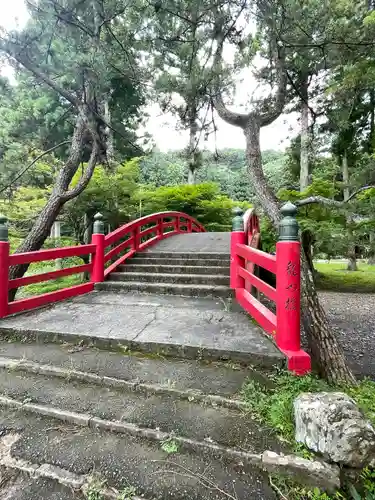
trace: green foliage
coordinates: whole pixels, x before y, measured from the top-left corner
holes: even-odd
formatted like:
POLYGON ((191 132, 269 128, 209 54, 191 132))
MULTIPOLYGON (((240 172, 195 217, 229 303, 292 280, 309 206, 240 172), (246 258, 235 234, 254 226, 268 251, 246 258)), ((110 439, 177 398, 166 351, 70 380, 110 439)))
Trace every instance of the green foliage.
POLYGON ((116 500, 130 500, 136 495, 136 491, 135 487, 131 486, 126 486, 128 487, 123 488, 119 494, 117 496, 116 500))
POLYGON ((162 450, 169 455, 169 454, 173 454, 178 453, 179 449, 179 443, 175 440, 172 438, 162 442, 161 447, 162 450))
POLYGON ((252 379, 246 382, 242 390, 242 396, 247 408, 256 418, 272 427, 282 439, 286 440, 292 444, 294 440, 293 401, 301 392, 313 392, 329 390, 328 384, 322 380, 312 375, 301 377, 296 377, 288 373, 281 373, 270 378, 273 384, 272 388, 267 388, 252 379))
MULTIPOLYGON (((274 430, 282 440, 286 441, 293 447, 295 452, 306 458, 311 458, 312 454, 303 446, 294 441, 295 428, 294 421, 293 402, 299 394, 307 392, 318 392, 343 391, 349 394, 363 411, 372 424, 375 425, 375 382, 366 378, 355 387, 335 387, 312 375, 301 377, 297 377, 287 372, 281 372, 270 376, 271 385, 265 386, 253 380, 249 380, 244 384, 241 395, 247 409, 254 417, 274 430)), ((271 476, 271 484, 277 492, 281 493, 290 500, 375 500, 375 471, 367 468, 362 471, 359 494, 353 486, 349 486, 349 492, 345 489, 332 495, 322 492, 317 488, 311 489, 294 484, 288 479, 277 476, 271 476)))
MULTIPOLYGON (((97 166, 91 179, 87 187, 81 195, 65 205, 63 214, 65 219, 72 227, 77 240, 82 242, 84 233, 86 229, 84 215, 86 214, 86 221, 92 226, 94 216, 98 211, 102 214, 106 223, 110 225, 112 229, 116 228, 134 218, 138 208, 135 194, 138 188, 139 166, 139 158, 134 158, 121 165, 113 166, 111 172, 102 166, 97 166)), ((72 181, 72 187, 79 181, 80 173, 77 172, 72 181)))
POLYGON ((146 190, 138 193, 139 202, 142 207, 142 213, 143 215, 161 211, 180 211, 188 214, 195 218, 205 226, 208 231, 227 231, 231 229, 231 221, 233 217, 232 209, 238 205, 245 209, 249 207, 249 204, 236 202, 221 194, 218 186, 212 183, 205 184, 191 185, 181 185, 166 187, 161 187, 154 190, 146 190))

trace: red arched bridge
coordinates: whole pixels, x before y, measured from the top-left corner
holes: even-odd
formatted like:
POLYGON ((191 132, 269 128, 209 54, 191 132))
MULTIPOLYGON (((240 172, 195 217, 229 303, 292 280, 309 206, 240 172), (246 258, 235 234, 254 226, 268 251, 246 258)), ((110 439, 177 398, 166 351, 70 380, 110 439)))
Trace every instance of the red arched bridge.
MULTIPOLYGON (((182 212, 166 212, 149 215, 126 224, 105 236, 102 215, 96 215, 91 244, 10 254, 5 218, 0 218, 0 318, 4 318, 0 324, 1 331, 29 326, 35 321, 35 332, 46 320, 45 313, 37 312, 5 318, 22 312, 31 311, 47 305, 100 290, 104 293, 134 290, 157 294, 162 293, 205 298, 212 297, 234 297, 241 308, 251 315, 272 340, 265 339, 256 326, 251 338, 247 331, 252 325, 243 323, 244 315, 237 311, 230 317, 225 311, 221 320, 213 313, 191 327, 195 335, 202 335, 202 347, 206 338, 211 347, 210 356, 224 359, 233 357, 227 353, 237 353, 234 358, 241 361, 242 342, 259 344, 258 357, 272 351, 274 359, 278 359, 273 343, 287 360, 288 369, 298 374, 310 372, 310 358, 300 347, 300 246, 294 205, 288 204, 282 208, 280 235, 275 254, 269 254, 259 249, 260 243, 259 220, 252 208, 244 214, 239 208, 233 220, 233 231, 229 233, 206 233, 204 228, 197 220, 182 212), (89 272, 90 280, 83 283, 36 296, 9 301, 9 290, 66 276, 89 272), (9 267, 85 255, 90 255, 90 263, 9 280, 9 267), (235 333, 230 327, 231 318, 239 322, 235 333), (273 280, 265 279, 262 269, 274 276, 273 280), (224 349, 214 347, 220 344, 224 349)), ((168 352, 176 352, 176 343, 181 342, 179 353, 188 351, 183 339, 174 340, 185 321, 181 320, 168 330, 168 352)), ((190 303, 199 316, 206 303, 210 309, 213 302, 190 303)), ((124 318, 130 317, 133 306, 144 299, 135 298, 125 313, 124 318)), ((78 328, 80 311, 75 308, 71 321, 78 328)), ((125 302, 117 296, 112 301, 117 301, 117 310, 123 310, 125 302)), ((125 320, 118 328, 117 338, 122 340, 121 333, 125 320)), ((56 321, 56 314, 51 310, 50 322, 56 321)), ((41 331, 50 332, 51 326, 46 324, 41 331)), ((172 313, 168 315, 171 325, 175 320, 172 313)), ((186 305, 190 299, 177 299, 186 305)), ((131 338, 131 345, 138 345, 135 338, 131 338)), ((101 326, 107 321, 102 318, 101 326)))

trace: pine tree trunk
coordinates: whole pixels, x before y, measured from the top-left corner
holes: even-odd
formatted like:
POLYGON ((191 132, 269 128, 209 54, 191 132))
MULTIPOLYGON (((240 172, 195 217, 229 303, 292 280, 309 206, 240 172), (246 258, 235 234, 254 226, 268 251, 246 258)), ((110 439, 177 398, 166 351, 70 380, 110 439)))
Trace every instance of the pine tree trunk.
POLYGON ((188 161, 188 178, 187 183, 190 185, 194 185, 196 182, 196 172, 200 165, 200 158, 197 141, 198 126, 197 121, 197 113, 196 108, 194 104, 189 104, 189 141, 187 153, 188 161))
POLYGON ((304 75, 301 85, 301 136, 300 159, 300 191, 304 191, 308 187, 309 183, 309 164, 310 148, 309 125, 309 114, 308 91, 308 75, 304 75))
MULTIPOLYGON (((86 130, 87 118, 81 112, 77 118, 76 126, 73 135, 69 158, 61 169, 57 178, 52 192, 46 204, 41 211, 35 223, 26 237, 16 250, 15 253, 21 253, 35 251, 40 249, 49 235, 53 224, 64 205, 68 200, 65 195, 69 189, 70 184, 79 167, 82 154, 82 147, 86 130)), ((22 277, 28 269, 29 264, 11 266, 9 274, 10 279, 22 277)), ((94 169, 97 161, 97 148, 95 145, 89 163, 94 169)), ((9 300, 14 300, 17 290, 17 288, 9 291, 9 300)), ((93 169, 86 167, 92 173, 93 169)), ((91 174, 86 181, 88 182, 91 176, 91 174)), ((73 199, 73 195, 68 199, 73 199)))
MULTIPOLYGON (((347 255, 348 259, 347 266, 347 271, 357 271, 358 269, 357 264, 356 251, 355 236, 352 227, 352 222, 349 218, 347 226, 347 233, 349 245, 347 255)), ((348 200, 350 196, 349 177, 348 161, 347 156, 347 151, 345 150, 343 154, 342 161, 342 166, 343 186, 344 184, 343 191, 344 201, 348 200)))
POLYGON ((338 342, 336 335, 328 321, 326 314, 321 305, 317 294, 313 276, 304 253, 302 253, 302 276, 301 299, 301 312, 303 329, 307 339, 313 362, 316 366, 319 372, 331 383, 337 385, 347 384, 352 385, 356 384, 356 379, 348 366, 342 349, 338 342))
POLYGON ((114 140, 113 136, 113 132, 111 126, 111 114, 109 106, 109 97, 104 102, 104 117, 106 124, 105 129, 106 151, 107 160, 110 166, 114 162, 115 158, 114 140))
MULTIPOLYGON (((312 355, 313 361, 318 371, 330 382, 337 384, 355 384, 356 380, 346 362, 345 357, 334 332, 329 323, 325 312, 320 304, 311 270, 304 252, 302 252, 302 281, 301 285, 302 307, 302 319, 304 330, 312 355)), ((244 129, 246 141, 246 154, 248 165, 248 171, 250 182, 253 187, 260 205, 275 227, 278 227, 280 219, 278 203, 265 178, 262 167, 260 145, 260 128, 255 116, 244 129)))

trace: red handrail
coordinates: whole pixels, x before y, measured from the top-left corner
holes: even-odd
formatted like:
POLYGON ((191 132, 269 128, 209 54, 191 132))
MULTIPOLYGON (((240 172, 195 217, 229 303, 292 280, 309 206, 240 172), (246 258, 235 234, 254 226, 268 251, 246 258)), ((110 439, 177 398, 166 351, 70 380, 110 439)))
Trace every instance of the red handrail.
MULTIPOLYGON (((106 236, 99 231, 94 232, 91 244, 42 250, 23 253, 10 254, 9 241, 0 241, 0 318, 16 313, 36 308, 92 291, 96 282, 103 281, 107 275, 128 258, 163 239, 180 233, 205 232, 204 227, 192 217, 184 213, 175 211, 157 213, 143 217, 122 226, 106 236), (9 302, 8 297, 8 291, 17 288, 35 283, 43 282, 83 272, 91 272, 91 281, 52 292, 9 302), (92 256, 89 264, 78 265, 45 273, 41 273, 10 280, 8 271, 11 266, 78 256, 87 255, 92 256), (106 263, 115 260, 106 268, 106 263), (126 241, 121 241, 126 237, 126 241)), ((2 225, 3 235, 6 227, 2 225)))
MULTIPOLYGON (((163 239, 170 237, 177 234, 192 232, 205 232, 204 227, 194 218, 184 213, 170 211, 152 214, 130 222, 110 233, 104 237, 104 246, 106 249, 120 240, 127 237, 127 241, 118 243, 114 248, 109 249, 104 255, 104 262, 111 260, 117 255, 127 250, 125 254, 120 256, 108 267, 104 270, 104 277, 113 272, 116 268, 134 255, 137 251, 141 251, 163 239), (153 224, 151 227, 141 228, 153 224), (141 240, 147 238, 144 242, 141 240)), ((102 274, 99 270, 96 283, 102 281, 102 274)))
POLYGON ((233 231, 231 235, 231 252, 230 285, 235 291, 236 298, 239 303, 260 325, 263 329, 274 337, 278 347, 286 356, 288 360, 288 368, 297 374, 303 374, 311 371, 311 361, 309 355, 301 349, 300 340, 300 245, 299 241, 279 241, 276 245, 276 255, 269 254, 258 249, 260 237, 259 221, 254 209, 250 209, 243 215, 243 230, 233 231), (265 269, 276 275, 276 289, 255 275, 255 266, 265 269), (249 292, 254 288, 259 291, 276 304, 276 315, 249 292))

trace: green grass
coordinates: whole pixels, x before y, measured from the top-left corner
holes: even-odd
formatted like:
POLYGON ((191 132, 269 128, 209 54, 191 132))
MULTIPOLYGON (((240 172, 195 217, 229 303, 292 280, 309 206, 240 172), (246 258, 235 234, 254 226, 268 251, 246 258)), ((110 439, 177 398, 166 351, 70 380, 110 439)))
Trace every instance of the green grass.
MULTIPOLYGON (((292 451, 306 458, 310 458, 314 455, 302 445, 295 442, 294 436, 295 432, 293 402, 298 395, 304 392, 318 392, 343 391, 350 395, 364 412, 371 423, 375 426, 375 382, 367 379, 361 381, 357 387, 334 387, 313 375, 302 377, 297 377, 286 372, 270 374, 272 385, 264 386, 253 380, 246 382, 242 390, 241 396, 247 410, 253 417, 274 430, 282 441, 286 442, 292 451)), ((339 499, 352 500, 356 497, 344 490, 330 496, 316 489, 310 490, 294 483, 287 479, 277 476, 271 477, 272 485, 279 489, 287 500, 335 500, 339 499)), ((374 471, 367 469, 363 471, 362 487, 365 491, 365 496, 359 497, 363 500, 375 500, 375 475, 374 471)))
POLYGON ((314 265, 319 274, 317 281, 317 287, 322 290, 331 290, 343 292, 364 293, 375 293, 375 266, 370 266, 361 262, 358 263, 358 271, 346 271, 347 266, 346 262, 331 262, 329 263, 315 263, 314 265))
MULTIPOLYGON (((83 282, 83 276, 80 274, 76 274, 56 279, 22 287, 18 290, 16 298, 19 299, 51 292, 79 284, 83 282)), ((44 261, 31 264, 25 276, 50 272, 56 270, 56 261, 44 261)), ((84 264, 83 260, 78 257, 71 257, 69 258, 62 259, 62 268, 66 268, 84 264)), ((22 240, 20 238, 10 237, 11 253, 15 250, 22 240)), ((68 246, 75 245, 73 241, 69 239, 63 239, 58 243, 62 246, 68 246)), ((54 246, 54 243, 48 238, 44 246, 46 248, 50 248, 54 246)))

